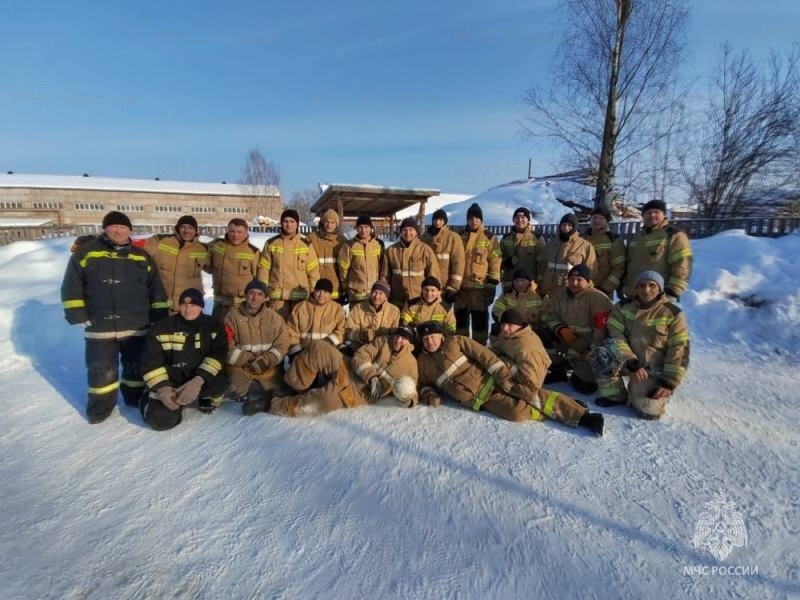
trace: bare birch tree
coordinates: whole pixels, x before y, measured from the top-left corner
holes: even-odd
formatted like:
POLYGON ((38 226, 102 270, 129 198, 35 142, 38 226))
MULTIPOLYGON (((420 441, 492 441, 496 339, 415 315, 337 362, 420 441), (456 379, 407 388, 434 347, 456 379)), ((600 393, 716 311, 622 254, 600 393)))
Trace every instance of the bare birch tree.
POLYGON ((722 47, 717 68, 712 75, 706 109, 702 112, 696 129, 689 133, 690 140, 681 145, 688 150, 681 156, 685 176, 690 189, 691 201, 697 205, 699 215, 706 217, 725 217, 746 216, 760 203, 780 200, 786 188, 797 190, 797 167, 800 163, 800 55, 796 46, 787 56, 772 53, 766 70, 745 51, 735 54, 728 43, 722 47))
POLYGON ((596 205, 608 205, 617 166, 629 160, 640 159, 642 153, 671 131, 671 127, 652 128, 653 119, 666 113, 683 53, 685 28, 688 16, 685 0, 566 0, 562 4, 565 26, 548 83, 530 88, 522 100, 528 108, 522 133, 530 137, 544 137, 556 141, 565 152, 564 166, 568 168, 585 167, 588 159, 596 173, 596 205))
POLYGON ((285 207, 292 208, 298 211, 301 221, 310 225, 312 224, 313 216, 311 213, 310 208, 320 195, 319 191, 311 188, 307 188, 297 192, 293 192, 289 201, 285 207))
POLYGON ((267 162, 260 150, 254 149, 248 152, 245 164, 242 170, 239 184, 249 198, 248 207, 252 216, 269 216, 280 209, 280 193, 281 173, 279 165, 273 161, 267 162))

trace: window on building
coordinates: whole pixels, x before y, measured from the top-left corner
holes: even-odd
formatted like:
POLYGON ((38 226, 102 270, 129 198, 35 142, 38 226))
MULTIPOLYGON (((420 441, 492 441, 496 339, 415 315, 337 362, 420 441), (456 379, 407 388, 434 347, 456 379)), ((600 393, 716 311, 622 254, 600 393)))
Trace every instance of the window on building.
POLYGON ((117 210, 124 212, 144 212, 144 205, 126 205, 117 205, 117 210))
POLYGON ((105 208, 103 204, 93 203, 77 203, 73 206, 75 206, 75 210, 82 211, 103 211, 105 208))
POLYGON ((52 210, 63 209, 63 203, 57 202, 33 202, 33 209, 39 209, 52 210))
POLYGON ((167 206, 157 205, 153 208, 155 212, 170 213, 181 213, 183 209, 179 206, 167 206))
POLYGON ((223 212, 229 214, 245 214, 247 213, 247 209, 242 207, 224 207, 223 212))
POLYGON ((12 201, 8 202, 0 202, 0 208, 7 209, 21 209, 22 207, 22 202, 15 202, 12 201))

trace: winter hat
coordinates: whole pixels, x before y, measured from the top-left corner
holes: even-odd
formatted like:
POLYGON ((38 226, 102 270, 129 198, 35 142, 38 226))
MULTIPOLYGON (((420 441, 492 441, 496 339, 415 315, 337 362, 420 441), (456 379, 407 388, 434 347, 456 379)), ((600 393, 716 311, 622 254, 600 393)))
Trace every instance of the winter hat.
POLYGON ((662 276, 656 271, 649 270, 641 273, 637 276, 636 281, 636 286, 641 281, 645 280, 649 280, 654 282, 658 285, 660 290, 664 292, 664 280, 662 276))
POLYGON ((568 273, 568 277, 581 277, 587 281, 591 281, 591 273, 590 269, 586 265, 582 263, 571 268, 568 273))
POLYGON ((294 220, 298 223, 300 222, 299 214, 297 210, 293 209, 287 209, 282 212, 280 219, 281 223, 286 217, 290 218, 294 220))
POLYGON ((443 330, 442 324, 436 321, 428 321, 421 324, 417 327, 417 333, 420 339, 428 335, 437 333, 442 334, 443 330))
POLYGON ((514 212, 512 218, 516 218, 518 214, 525 216, 529 221, 531 217, 531 212, 528 208, 524 207, 518 207, 514 212))
POLYGON ((197 233, 199 230, 198 223, 194 217, 190 215, 185 215, 180 217, 175 226, 176 233, 182 225, 188 225, 192 226, 197 233))
POLYGON ((416 230, 418 227, 416 219, 413 217, 407 217, 401 222, 400 227, 401 231, 406 228, 412 228, 416 230))
POLYGON ((132 230, 133 229, 132 224, 128 216, 121 212, 117 211, 111 211, 105 215, 102 221, 102 228, 104 229, 111 225, 122 225, 132 230))
POLYGON ((384 293, 387 298, 391 295, 391 288, 389 284, 384 281, 377 281, 371 286, 371 291, 380 291, 384 293))
POLYGON ((408 325, 399 325, 393 333, 395 335, 403 337, 409 340, 410 342, 415 343, 416 338, 416 334, 412 326, 408 325))
POLYGON ((332 295, 333 292, 333 284, 330 279, 324 278, 320 278, 316 283, 314 289, 316 291, 325 291, 332 295))
POLYGON ((604 204, 599 206, 595 207, 591 213, 591 216, 595 215, 599 215, 605 218, 609 223, 611 220, 611 215, 609 210, 604 204))
POLYGON ((365 225, 372 227, 372 221, 370 216, 368 215, 362 214, 360 215, 359 215, 356 221, 356 226, 365 225))
POLYGON ((665 202, 661 200, 653 199, 644 204, 641 211, 643 213, 650 209, 654 209, 659 210, 666 213, 667 209, 665 202))
POLYGON ((448 217, 447 213, 443 210, 442 209, 438 209, 433 213, 432 217, 432 221, 436 221, 434 220, 440 219, 444 220, 445 224, 449 223, 448 222, 448 217))
POLYGON ((327 219, 333 220, 336 223, 337 227, 340 225, 340 220, 339 215, 337 211, 332 209, 329 209, 323 213, 320 219, 320 225, 322 225, 322 222, 327 219))
POLYGON ((422 281, 421 288, 427 287, 431 286, 441 290, 441 284, 439 280, 434 276, 428 276, 422 281))
POLYGON ((520 278, 528 281, 532 281, 532 278, 530 274, 527 269, 520 267, 513 272, 512 279, 516 279, 520 278))
POLYGON ((578 229, 578 224, 579 224, 577 216, 573 213, 568 213, 561 217, 559 224, 570 223, 575 231, 578 229))
POLYGON ((483 222, 483 215, 481 207, 477 203, 473 203, 467 210, 467 219, 474 217, 479 219, 483 222))
POLYGON ((203 294, 202 292, 195 288, 189 288, 180 293, 180 304, 192 304, 203 308, 205 305, 203 294))
POLYGON ((245 290, 245 294, 252 290, 257 290, 261 291, 265 295, 267 295, 267 286, 263 281, 259 280, 252 280, 246 285, 245 290))
POLYGON ((514 309, 508 309, 502 313, 500 320, 500 324, 513 324, 523 326, 527 325, 521 313, 514 309))

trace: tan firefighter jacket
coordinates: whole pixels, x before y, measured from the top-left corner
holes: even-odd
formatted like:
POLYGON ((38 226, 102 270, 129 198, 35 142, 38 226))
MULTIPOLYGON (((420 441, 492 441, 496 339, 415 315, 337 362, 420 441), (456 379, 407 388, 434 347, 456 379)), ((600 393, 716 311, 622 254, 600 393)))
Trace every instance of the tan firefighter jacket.
POLYGON ((512 378, 514 382, 535 392, 541 389, 551 361, 539 337, 530 327, 526 326, 514 333, 508 338, 499 337, 493 341, 492 350, 509 365, 512 378))
POLYGON ((503 268, 502 281, 504 288, 510 288, 512 284, 514 271, 518 268, 524 268, 535 282, 538 274, 538 255, 543 251, 545 243, 544 239, 536 234, 533 225, 528 225, 522 232, 518 232, 513 229, 504 235, 500 243, 503 268))
POLYGON ((336 348, 344 342, 345 324, 345 315, 343 307, 339 304, 331 300, 323 305, 318 304, 312 297, 297 304, 293 309, 288 322, 289 331, 291 339, 290 354, 294 353, 307 346, 314 340, 327 340, 336 348))
POLYGON ((521 313, 526 322, 531 325, 536 325, 541 321, 542 307, 542 299, 535 290, 535 285, 532 281, 528 291, 521 293, 514 291, 504 293, 494 304, 491 311, 494 320, 499 321, 503 313, 509 309, 514 309, 521 313))
POLYGON ((290 345, 290 336, 288 327, 280 315, 265 305, 254 315, 247 314, 244 303, 236 309, 229 312, 226 316, 224 322, 229 347, 226 364, 232 367, 241 368, 262 355, 268 357, 270 369, 257 377, 257 379, 267 379, 274 378, 278 372, 277 367, 282 364, 290 345))
POLYGON ((398 306, 402 306, 407 300, 420 297, 422 282, 427 276, 433 276, 441 280, 437 259, 432 248, 418 238, 414 238, 408 246, 401 240, 386 250, 381 271, 381 277, 390 283, 391 289, 391 296, 390 301, 398 306))
POLYGON ((563 325, 570 327, 577 336, 577 341, 568 347, 571 354, 582 356, 586 354, 593 345, 602 345, 603 341, 606 336, 606 322, 613 306, 611 300, 604 294, 595 288, 590 282, 588 288, 574 295, 566 288, 560 289, 551 296, 545 304, 543 319, 545 325, 555 334, 557 329, 563 325))
MULTIPOLYGON (((300 392, 299 398, 303 397, 302 392, 308 390, 318 381, 318 377, 329 382, 321 389, 312 389, 313 393, 325 390, 350 408, 366 404, 368 400, 368 388, 360 384, 342 359, 342 354, 335 348, 326 342, 317 341, 312 343, 297 356, 285 375, 284 382, 295 391, 300 392)), ((337 304, 332 302, 328 304, 337 304)))
POLYGON ((392 395, 394 380, 403 376, 410 376, 416 384, 418 380, 418 369, 417 360, 413 354, 413 345, 406 345, 398 352, 393 352, 391 344, 391 336, 380 336, 370 343, 362 346, 354 355, 351 363, 351 367, 356 376, 365 383, 369 382, 372 377, 378 377, 382 385, 382 396, 392 395))
POLYGON ((471 406, 477 410, 494 391, 495 381, 499 379, 508 380, 511 376, 508 367, 490 350, 468 337, 458 335, 446 336, 438 352, 432 353, 423 352, 418 356, 419 384, 422 397, 425 387, 443 391, 465 406, 471 406))
POLYGON ((486 231, 482 224, 476 231, 472 232, 465 230, 460 236, 465 249, 465 270, 461 290, 477 290, 495 286, 500 280, 502 257, 499 243, 495 237, 486 231), (494 284, 488 280, 494 280, 494 284))
POLYGON ((429 304, 420 297, 415 300, 411 300, 404 305, 401 315, 402 324, 409 324, 415 327, 420 324, 429 321, 434 321, 442 323, 445 334, 455 333, 456 329, 456 322, 452 306, 439 299, 429 304))
POLYGON ((583 239, 591 243, 595 251, 596 257, 595 268, 592 279, 595 286, 610 295, 620 287, 625 271, 627 253, 624 241, 619 235, 609 232, 595 234, 590 230, 583 235, 583 239))
POLYGON ((258 279, 266 283, 268 290, 268 298, 272 300, 297 301, 307 298, 319 278, 319 263, 315 251, 306 238, 299 234, 288 236, 280 234, 267 240, 262 250, 258 273, 258 279))
POLYGON ((464 246, 459 235, 451 230, 446 224, 434 235, 429 227, 422 237, 423 241, 433 249, 437 259, 441 278, 442 290, 458 291, 461 287, 465 265, 465 259, 464 246))
POLYGON ((655 228, 643 228, 631 239, 628 245, 626 275, 621 289, 628 298, 635 296, 635 280, 642 271, 652 270, 658 272, 665 279, 665 292, 678 297, 688 289, 693 260, 689 239, 686 234, 678 230, 665 220, 655 228))
POLYGON ((615 350, 622 363, 632 359, 638 359, 649 372, 651 376, 661 381, 664 387, 674 389, 683 382, 689 363, 689 332, 684 314, 676 304, 668 301, 663 293, 651 306, 642 309, 636 301, 624 301, 616 304, 608 320, 608 331, 614 343, 615 350))
POLYGON ((384 249, 382 244, 377 238, 372 237, 365 242, 356 237, 341 246, 338 257, 339 272, 342 284, 346 291, 351 303, 362 301, 368 298, 373 284, 378 280, 380 276, 384 249))
POLYGON ((180 293, 189 288, 193 288, 203 291, 202 272, 209 264, 209 254, 207 246, 199 241, 197 235, 191 242, 183 242, 178 234, 160 234, 148 237, 143 246, 156 264, 166 293, 170 301, 170 311, 177 312, 180 301, 180 293))
POLYGON ((319 278, 326 278, 332 282, 334 290, 332 296, 335 301, 342 297, 342 287, 339 272, 338 258, 341 248, 348 240, 338 233, 329 234, 324 231, 322 223, 327 219, 333 219, 339 226, 339 215, 334 209, 326 210, 320 219, 320 226, 319 230, 310 234, 308 238, 316 253, 319 264, 319 278))
POLYGON ((540 257, 537 276, 538 292, 542 297, 552 294, 566 286, 567 276, 572 267, 581 264, 585 264, 593 274, 596 260, 594 247, 575 232, 563 243, 557 235, 548 240, 540 257))
POLYGON ((245 294, 244 290, 247 284, 257 277, 260 255, 260 251, 246 240, 242 244, 234 245, 229 242, 226 237, 213 240, 208 246, 210 263, 205 270, 211 273, 214 291, 214 302, 224 306, 239 305, 245 294))
POLYGON ((390 334, 399 324, 401 316, 401 311, 389 302, 385 302, 378 312, 368 299, 351 306, 345 325, 345 337, 356 350, 361 346, 361 332, 365 330, 371 331, 374 337, 390 334))

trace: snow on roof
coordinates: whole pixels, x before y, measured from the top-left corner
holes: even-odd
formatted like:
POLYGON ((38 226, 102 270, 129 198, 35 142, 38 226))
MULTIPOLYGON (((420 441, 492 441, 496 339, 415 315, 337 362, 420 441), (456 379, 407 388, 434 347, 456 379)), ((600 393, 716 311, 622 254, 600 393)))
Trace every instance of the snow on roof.
POLYGON ((35 227, 48 225, 52 224, 53 220, 52 218, 0 218, 0 228, 27 227, 35 227))
MULTIPOLYGON (((123 191, 218 195, 247 195, 244 187, 237 183, 223 183, 130 179, 84 176, 54 175, 9 174, 3 172, 0 176, 0 188, 20 187, 29 188, 73 189, 90 190, 123 191)), ((277 196, 281 193, 278 188, 273 186, 272 193, 277 196)))

